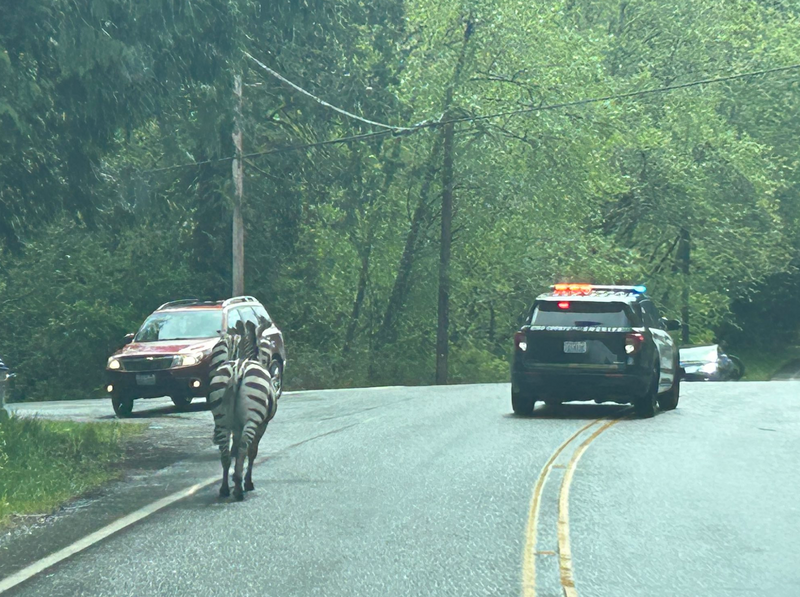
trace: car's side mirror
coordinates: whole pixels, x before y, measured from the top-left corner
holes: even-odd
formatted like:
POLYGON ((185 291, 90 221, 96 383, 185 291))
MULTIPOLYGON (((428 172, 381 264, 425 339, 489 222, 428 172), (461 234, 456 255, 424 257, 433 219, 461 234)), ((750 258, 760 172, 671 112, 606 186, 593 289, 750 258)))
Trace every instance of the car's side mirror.
POLYGON ((123 346, 131 343, 135 337, 135 333, 128 333, 130 334, 126 334, 123 338, 123 346))
POLYGON ((672 319, 661 318, 661 321, 667 331, 675 331, 680 330, 682 325, 680 321, 672 319))

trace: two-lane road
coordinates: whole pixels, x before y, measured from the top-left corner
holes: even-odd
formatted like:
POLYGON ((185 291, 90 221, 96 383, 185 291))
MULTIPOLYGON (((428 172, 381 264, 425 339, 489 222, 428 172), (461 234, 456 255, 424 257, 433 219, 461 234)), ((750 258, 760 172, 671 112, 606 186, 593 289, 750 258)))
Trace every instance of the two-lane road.
MULTIPOLYGON (((628 417, 624 407, 574 404, 557 409, 539 408, 532 419, 511 416, 508 384, 287 393, 263 441, 261 454, 267 458, 255 470, 256 490, 241 503, 218 500, 216 482, 110 536, 8 591, 8 595, 246 595, 293 596, 480 595, 665 597, 800 596, 800 472, 795 461, 800 449, 799 386, 793 382, 684 384, 679 408, 646 421, 628 417)), ((184 437, 198 445, 195 456, 139 481, 138 492, 152 492, 153 501, 220 472, 210 443, 211 419, 209 412, 174 414, 163 408, 147 419, 174 443, 184 437)), ((92 419, 108 415, 110 404, 87 403, 26 408, 56 416, 92 419)), ((37 531, 60 549, 57 525, 37 531)), ((162 403, 144 401, 137 409, 159 408, 162 403)), ((0 565, 0 577, 20 569, 9 570, 0 565)))

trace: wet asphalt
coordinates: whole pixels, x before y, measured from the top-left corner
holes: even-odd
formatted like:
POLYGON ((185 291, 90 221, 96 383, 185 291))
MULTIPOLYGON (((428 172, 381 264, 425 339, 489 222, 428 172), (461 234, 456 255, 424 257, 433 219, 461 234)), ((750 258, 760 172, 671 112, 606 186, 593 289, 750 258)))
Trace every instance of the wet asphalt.
MULTIPOLYGON (((614 405, 569 404, 556 409, 540 407, 530 419, 511 416, 508 384, 347 390, 285 394, 261 446, 262 461, 254 474, 256 489, 241 503, 218 499, 215 484, 127 528, 11 590, 8 595, 52 596, 95 595, 251 595, 256 596, 521 595, 530 497, 545 461, 571 434, 597 418, 625 416, 626 410, 614 405)), ((649 420, 625 419, 595 438, 577 465, 569 497, 569 528, 576 595, 597 597, 800 596, 800 414, 800 383, 788 382, 684 383, 679 408, 649 420)), ((200 405, 180 414, 164 400, 138 402, 134 421, 150 424, 146 434, 129 448, 126 478, 75 502, 51 518, 18 522, 0 538, 0 578, 133 510, 220 472, 215 449, 210 445, 211 415, 200 405)), ((544 487, 537 540, 535 595, 553 597, 564 594, 559 580, 557 522, 561 469, 577 445, 571 445, 544 487)), ((20 406, 19 413, 82 420, 111 420, 111 406, 106 400, 20 406)))

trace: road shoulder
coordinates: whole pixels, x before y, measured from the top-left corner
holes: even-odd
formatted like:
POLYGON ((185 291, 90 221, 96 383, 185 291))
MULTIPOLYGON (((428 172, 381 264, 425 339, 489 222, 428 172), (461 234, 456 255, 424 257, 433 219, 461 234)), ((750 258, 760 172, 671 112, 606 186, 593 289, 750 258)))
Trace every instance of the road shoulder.
POLYGON ((200 476, 208 476, 218 470, 218 452, 211 444, 210 437, 199 437, 196 429, 167 428, 152 422, 142 435, 132 438, 126 443, 125 456, 117 466, 121 474, 121 478, 68 502, 50 515, 14 517, 10 526, 0 531, 0 578, 3 578, 97 530, 129 513, 192 484, 200 476))

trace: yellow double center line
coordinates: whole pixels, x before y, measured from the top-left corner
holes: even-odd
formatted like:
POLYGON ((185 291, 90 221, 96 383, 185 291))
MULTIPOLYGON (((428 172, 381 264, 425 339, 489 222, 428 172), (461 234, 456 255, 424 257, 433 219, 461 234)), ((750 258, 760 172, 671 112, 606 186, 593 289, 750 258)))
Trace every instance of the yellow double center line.
MULTIPOLYGON (((568 464, 561 484, 558 503, 558 517, 557 528, 560 581, 565 597, 577 597, 574 580, 569 531, 569 491, 577 464, 589 445, 604 431, 623 420, 628 415, 621 415, 617 418, 608 420, 586 439, 574 452, 568 464)), ((522 597, 536 597, 536 565, 539 518, 543 491, 548 477, 557 458, 572 442, 587 430, 606 419, 602 417, 583 426, 560 445, 549 458, 542 469, 535 485, 530 504, 525 536, 523 563, 522 597)))

